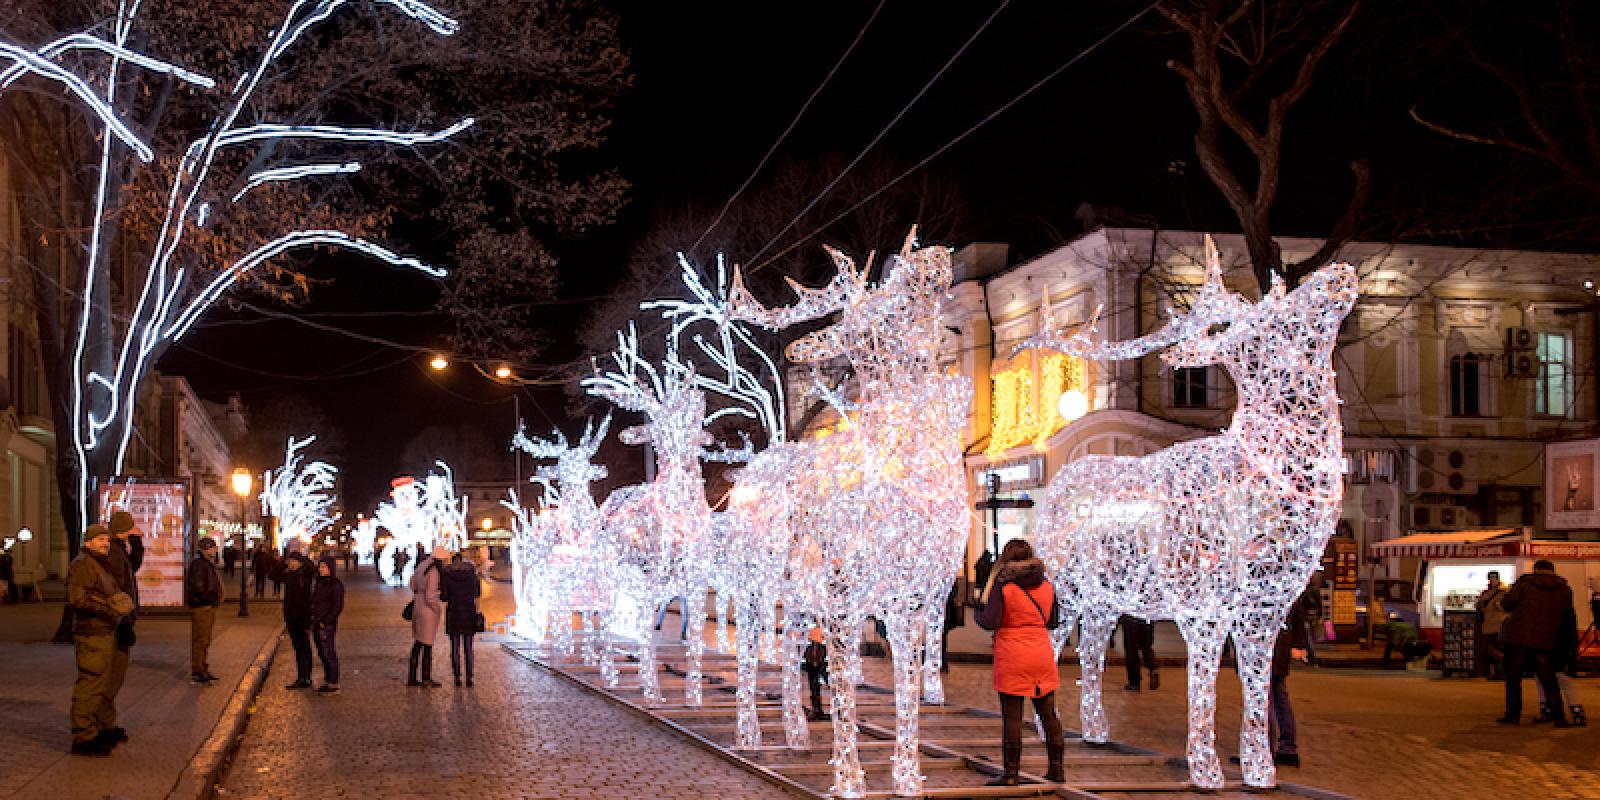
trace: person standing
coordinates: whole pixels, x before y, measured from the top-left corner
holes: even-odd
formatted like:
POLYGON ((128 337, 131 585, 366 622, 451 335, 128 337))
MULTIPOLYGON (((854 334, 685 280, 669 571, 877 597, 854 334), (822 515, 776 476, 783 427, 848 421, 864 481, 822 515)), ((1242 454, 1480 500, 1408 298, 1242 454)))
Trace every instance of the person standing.
POLYGON ((107 556, 112 575, 123 592, 129 595, 134 606, 122 619, 115 632, 116 647, 113 651, 108 686, 109 701, 101 706, 103 714, 101 728, 116 731, 119 742, 127 739, 126 731, 115 723, 116 717, 115 700, 125 680, 131 657, 131 650, 137 640, 135 626, 141 601, 136 572, 142 567, 145 551, 142 536, 131 513, 120 509, 112 514, 109 521, 111 541, 107 556))
POLYGON ((269 547, 262 543, 257 546, 252 561, 251 567, 253 575, 254 593, 255 598, 263 598, 267 579, 275 564, 275 560, 269 547))
POLYGON ((1060 683, 1055 654, 1048 631, 1060 627, 1060 613, 1053 587, 1046 581, 1044 567, 1028 542, 1015 538, 1006 544, 996 565, 994 583, 977 618, 978 625, 994 632, 994 686, 1000 697, 1003 720, 1003 773, 988 785, 1018 785, 1022 752, 1022 722, 1025 699, 1031 698, 1038 718, 1045 730, 1048 759, 1047 781, 1064 781, 1064 734, 1056 712, 1054 694, 1060 683))
POLYGON ((418 562, 410 582, 413 593, 412 608, 413 645, 410 654, 407 686, 419 686, 434 688, 441 686, 431 676, 433 643, 438 631, 442 610, 440 591, 440 575, 443 560, 449 554, 441 545, 435 548, 430 556, 424 556, 418 562), (420 665, 420 681, 418 675, 420 665))
POLYGON ((445 630, 451 645, 451 663, 455 686, 462 686, 463 662, 465 669, 465 686, 473 687, 474 666, 473 647, 475 634, 484 630, 478 625, 480 618, 477 599, 481 594, 481 585, 475 565, 458 553, 452 557, 450 566, 442 571, 442 591, 445 604, 445 630))
MULTIPOLYGON (((1500 603, 1509 614, 1502 627, 1500 640, 1505 653, 1505 715, 1496 721, 1502 724, 1519 725, 1522 705, 1522 673, 1525 665, 1532 664, 1547 697, 1559 698, 1561 694, 1555 674, 1555 653, 1561 624, 1572 605, 1572 592, 1565 579, 1555 573, 1553 562, 1542 559, 1535 563, 1533 572, 1520 577, 1500 603)), ((1552 703, 1551 716, 1556 728, 1570 727, 1561 702, 1552 703)))
POLYGON ((329 555, 320 560, 311 598, 311 625, 323 671, 324 683, 316 690, 319 695, 327 696, 339 693, 340 668, 336 647, 337 625, 344 606, 344 586, 337 576, 335 559, 329 555))
POLYGON ((286 587, 282 603, 284 624, 295 654, 296 679, 284 687, 291 690, 311 688, 312 654, 311 632, 312 612, 311 608, 313 576, 303 554, 292 548, 274 571, 274 578, 281 581, 286 587))
POLYGON ((1290 607, 1286 619, 1275 640, 1269 687, 1269 739, 1275 743, 1274 763, 1279 766, 1300 767, 1295 717, 1287 685, 1293 661, 1306 661, 1310 648, 1310 640, 1308 632, 1308 617, 1315 590, 1308 588, 1290 607))
POLYGON ((409 559, 409 550, 403 547, 398 547, 394 549, 392 557, 393 564, 392 581, 399 582, 402 578, 404 569, 409 559))
POLYGON ((1487 576, 1487 588, 1478 596, 1475 605, 1481 619, 1481 632, 1483 640, 1488 676, 1492 680, 1499 674, 1505 655, 1500 643, 1500 636, 1503 625, 1508 613, 1501 604, 1507 592, 1503 585, 1498 571, 1488 571, 1487 576))
POLYGON ((1159 688, 1160 680, 1153 648, 1154 634, 1154 623, 1129 615, 1123 615, 1119 621, 1123 637, 1123 648, 1127 681, 1124 690, 1136 692, 1141 690, 1142 676, 1143 670, 1147 668, 1149 672, 1149 688, 1153 691, 1159 688))
POLYGON ((68 603, 74 612, 72 628, 77 675, 70 708, 72 743, 70 752, 77 755, 106 756, 116 744, 128 738, 123 730, 115 726, 114 692, 111 685, 112 669, 117 650, 116 631, 125 616, 134 610, 131 595, 122 590, 114 575, 109 553, 113 548, 111 534, 105 526, 95 524, 85 531, 82 549, 69 567, 66 582, 68 603))
POLYGON ((215 622, 217 608, 223 601, 224 591, 221 579, 213 562, 217 544, 211 538, 201 538, 198 543, 196 553, 185 576, 185 602, 191 613, 191 683, 205 688, 218 679, 209 669, 208 654, 215 622))
POLYGON ((17 602, 18 594, 15 581, 14 559, 9 548, 2 548, 0 552, 0 604, 17 602))
POLYGON ((811 703, 811 708, 807 715, 814 721, 826 720, 829 716, 823 709, 821 701, 821 687, 828 674, 828 658, 825 633, 819 624, 814 624, 808 629, 806 637, 807 644, 802 656, 801 670, 806 673, 811 703))
POLYGON ((223 568, 224 573, 228 575, 233 575, 235 571, 235 565, 236 551, 231 543, 224 546, 222 550, 223 568))

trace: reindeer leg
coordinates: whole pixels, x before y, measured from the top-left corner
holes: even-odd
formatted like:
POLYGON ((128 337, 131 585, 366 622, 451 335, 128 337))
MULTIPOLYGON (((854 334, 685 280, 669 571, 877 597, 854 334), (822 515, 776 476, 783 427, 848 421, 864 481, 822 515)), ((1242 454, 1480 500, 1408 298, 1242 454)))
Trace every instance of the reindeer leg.
POLYGON ((830 617, 826 620, 833 737, 832 759, 834 778, 830 791, 834 796, 844 798, 861 798, 865 792, 865 779, 856 745, 857 733, 856 683, 851 680, 852 667, 859 664, 859 654, 861 619, 830 617))
POLYGON ((1233 635, 1243 696, 1243 714, 1240 733, 1240 759, 1245 783, 1250 786, 1271 788, 1276 785, 1272 743, 1269 736, 1268 697, 1276 635, 1281 623, 1280 615, 1263 611, 1245 614, 1234 628, 1233 635))
POLYGON ((923 657, 922 661, 924 702, 941 706, 945 701, 941 670, 942 666, 942 644, 945 615, 944 607, 942 603, 930 608, 923 636, 923 657))
POLYGON ((1216 682, 1222 648, 1228 631, 1224 621, 1214 619, 1180 618, 1177 623, 1188 649, 1188 738, 1186 755, 1193 784, 1201 789, 1218 789, 1223 786, 1224 778, 1215 746, 1216 682))
POLYGON ((736 701, 737 705, 736 736, 735 749, 754 749, 761 745, 761 731, 757 713, 756 686, 758 681, 760 632, 757 628, 755 602, 748 597, 740 601, 735 622, 737 673, 736 701))
POLYGON ((782 705, 787 747, 801 749, 809 747, 809 728, 803 706, 800 670, 801 657, 807 645, 798 626, 793 619, 786 619, 781 639, 783 646, 780 656, 782 670, 782 705))
POLYGON ((716 616, 715 631, 715 636, 717 647, 722 653, 735 653, 736 646, 732 638, 733 635, 728 626, 728 620, 733 600, 724 597, 719 591, 715 596, 714 607, 716 616))
POLYGON ((687 706, 696 707, 702 705, 703 658, 705 647, 704 629, 705 625, 705 599, 704 590, 690 590, 685 593, 683 604, 688 625, 687 660, 685 686, 685 701, 687 706))
POLYGON ((619 678, 611 636, 613 620, 613 611, 607 610, 599 613, 599 657, 600 677, 607 687, 614 688, 618 685, 619 678))
POLYGON ((892 658, 895 678, 896 726, 896 746, 891 760, 893 786, 897 796, 918 797, 922 795, 923 778, 920 771, 920 740, 919 721, 921 689, 925 678, 925 660, 923 652, 926 630, 918 630, 917 613, 902 613, 890 615, 885 622, 891 641, 892 658))
POLYGON ((1107 609, 1091 608, 1084 613, 1078 649, 1080 656, 1081 678, 1080 711, 1083 741, 1098 744, 1108 742, 1109 728, 1103 705, 1102 682, 1106 650, 1115 620, 1107 609))

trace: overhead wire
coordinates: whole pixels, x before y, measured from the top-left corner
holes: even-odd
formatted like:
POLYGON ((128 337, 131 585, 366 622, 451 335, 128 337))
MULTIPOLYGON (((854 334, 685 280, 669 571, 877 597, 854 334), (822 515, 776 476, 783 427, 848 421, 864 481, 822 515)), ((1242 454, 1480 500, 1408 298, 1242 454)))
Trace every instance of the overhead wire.
POLYGON ((764 261, 756 261, 778 238, 798 221, 799 216, 754 257, 747 272, 752 273, 775 262, 849 215, 928 164, 984 126, 1016 105, 1062 73, 1088 56, 1150 12, 1160 3, 1155 0, 1066 61, 922 159, 886 183, 840 213, 764 261))

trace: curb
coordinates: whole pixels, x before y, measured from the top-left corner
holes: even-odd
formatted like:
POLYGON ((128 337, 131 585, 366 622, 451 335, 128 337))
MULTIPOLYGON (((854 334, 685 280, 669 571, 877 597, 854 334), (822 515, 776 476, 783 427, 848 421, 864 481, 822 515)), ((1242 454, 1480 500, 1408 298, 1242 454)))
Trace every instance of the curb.
POLYGON ((216 794, 216 785, 241 739, 255 699, 263 685, 284 633, 284 627, 281 623, 262 646, 240 680, 211 734, 197 751, 167 796, 167 800, 211 800, 216 794))

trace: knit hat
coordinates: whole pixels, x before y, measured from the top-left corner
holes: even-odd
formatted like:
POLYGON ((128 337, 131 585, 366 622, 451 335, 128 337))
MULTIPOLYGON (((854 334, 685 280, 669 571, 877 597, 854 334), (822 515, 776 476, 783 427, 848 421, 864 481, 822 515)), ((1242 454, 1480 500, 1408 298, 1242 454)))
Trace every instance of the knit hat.
POLYGON ((87 542, 99 536, 109 536, 110 532, 104 525, 98 524, 93 524, 86 528, 83 535, 83 541, 87 542))
POLYGON ((114 535, 121 534, 133 530, 136 526, 135 520, 132 514, 124 510, 119 510, 112 514, 109 521, 109 532, 114 535))
POLYGON ((216 541, 208 537, 201 538, 197 544, 197 547, 203 550, 215 549, 216 545, 216 541))

